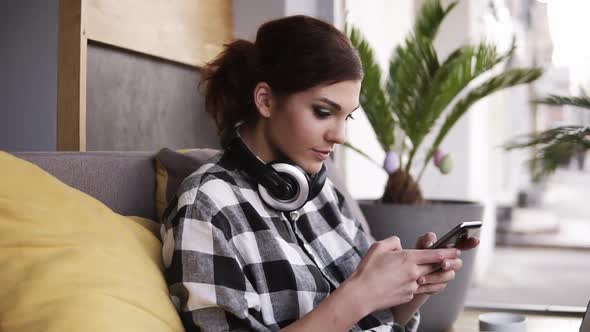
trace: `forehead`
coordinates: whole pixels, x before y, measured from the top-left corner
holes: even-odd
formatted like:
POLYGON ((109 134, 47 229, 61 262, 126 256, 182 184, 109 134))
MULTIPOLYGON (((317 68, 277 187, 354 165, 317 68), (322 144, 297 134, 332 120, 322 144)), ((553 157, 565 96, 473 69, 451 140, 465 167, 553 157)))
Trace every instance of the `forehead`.
POLYGON ((352 80, 350 81, 344 81, 327 85, 319 85, 293 95, 294 101, 310 102, 319 99, 326 98, 340 105, 344 110, 351 111, 358 106, 359 100, 359 96, 361 84, 361 80, 352 80))

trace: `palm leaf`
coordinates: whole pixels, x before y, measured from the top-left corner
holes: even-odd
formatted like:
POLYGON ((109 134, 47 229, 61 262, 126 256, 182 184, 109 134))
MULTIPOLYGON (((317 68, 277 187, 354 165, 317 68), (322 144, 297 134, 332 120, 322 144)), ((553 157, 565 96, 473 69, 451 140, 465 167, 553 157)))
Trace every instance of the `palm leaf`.
POLYGON ((397 47, 390 60, 388 79, 386 83, 386 88, 393 108, 392 110, 399 119, 400 125, 413 142, 417 139, 415 126, 416 122, 416 105, 420 104, 423 96, 422 94, 428 87, 432 76, 439 67, 437 56, 432 43, 441 24, 446 15, 455 7, 456 2, 443 9, 440 1, 428 0, 422 7, 417 17, 413 32, 405 40, 403 44, 397 47))
POLYGON ((536 133, 529 134, 518 137, 504 146, 508 150, 512 150, 514 149, 531 147, 542 144, 545 145, 558 141, 563 141, 585 143, 586 135, 590 134, 590 128, 579 126, 563 126, 536 133))
POLYGON ((457 5, 457 1, 451 3, 445 8, 443 8, 440 1, 434 0, 429 0, 423 4, 416 18, 414 29, 414 35, 432 40, 434 39, 442 21, 447 14, 457 5))
POLYGON ((535 80, 541 76, 543 72, 541 68, 534 68, 530 69, 513 69, 496 75, 472 90, 467 95, 457 102, 445 119, 440 130, 424 163, 425 167, 432 157, 433 153, 438 147, 451 129, 455 124, 468 110, 473 104, 485 97, 497 91, 520 84, 529 83, 535 80))
POLYGON ((417 129, 417 121, 421 116, 423 97, 430 85, 431 78, 438 69, 439 65, 437 56, 433 46, 430 40, 419 37, 415 37, 410 39, 406 39, 405 46, 397 48, 393 59, 390 64, 389 77, 386 84, 386 90, 392 105, 392 110, 399 119, 400 126, 411 140, 412 140, 414 147, 421 136, 417 129))
POLYGON ((423 130, 428 134, 436 122, 443 112, 449 105, 466 87, 478 77, 491 69, 511 56, 515 50, 514 46, 504 54, 499 55, 494 45, 483 42, 476 46, 466 46, 459 49, 449 56, 442 65, 432 81, 432 86, 425 98, 425 107, 427 111, 424 118, 420 122, 424 128, 423 130))
POLYGON ((580 97, 569 97, 554 95, 550 95, 550 96, 541 100, 534 101, 537 103, 556 106, 561 106, 566 105, 578 107, 586 109, 590 109, 590 97, 584 95, 580 97))
POLYGON ((399 125, 412 143, 412 148, 409 153, 410 156, 406 165, 406 171, 410 168, 415 154, 431 127, 424 126, 424 118, 428 117, 429 109, 426 105, 424 97, 430 91, 432 82, 440 68, 439 60, 433 45, 433 41, 444 18, 458 4, 454 2, 445 8, 443 8, 440 1, 434 0, 429 0, 422 6, 414 27, 413 33, 406 38, 403 44, 397 47, 390 61, 389 72, 386 88, 392 107, 392 111, 399 120, 399 125))
MULTIPOLYGON (((590 128, 578 126, 563 126, 536 133, 530 134, 518 137, 504 146, 507 150, 511 150, 521 148, 535 148, 533 157, 528 162, 534 181, 538 181, 543 177, 547 176, 554 172, 560 165, 568 161, 578 153, 585 151, 590 149, 590 128)), ((534 101, 536 103, 558 106, 568 105, 584 109, 590 109, 590 98, 585 93, 579 97, 552 95, 542 99, 534 101)))
POLYGON ((559 166, 568 161, 578 153, 585 151, 590 149, 590 128, 578 126, 563 126, 544 131, 539 133, 535 133, 522 136, 505 145, 506 150, 531 147, 538 147, 533 156, 528 162, 530 168, 533 176, 533 180, 537 181, 546 176, 554 172, 559 166))
POLYGON ((396 127, 396 123, 390 111, 390 107, 388 99, 383 90, 382 85, 381 71, 375 59, 373 50, 357 28, 353 27, 351 29, 345 28, 354 47, 359 51, 364 73, 359 99, 362 107, 372 127, 381 146, 385 151, 389 151, 394 146, 395 140, 394 132, 396 127))
MULTIPOLYGON (((421 132, 425 135, 431 131, 442 114, 456 97, 472 82, 478 77, 484 73, 490 70, 500 63, 511 57, 515 50, 515 44, 513 40, 512 47, 505 53, 501 55, 497 53, 497 49, 494 45, 483 42, 476 46, 465 46, 458 49, 449 56, 441 66, 433 79, 432 86, 425 98, 426 116, 418 122, 422 125, 421 132)), ((435 144, 427 153, 423 168, 427 165, 439 144, 435 144)))

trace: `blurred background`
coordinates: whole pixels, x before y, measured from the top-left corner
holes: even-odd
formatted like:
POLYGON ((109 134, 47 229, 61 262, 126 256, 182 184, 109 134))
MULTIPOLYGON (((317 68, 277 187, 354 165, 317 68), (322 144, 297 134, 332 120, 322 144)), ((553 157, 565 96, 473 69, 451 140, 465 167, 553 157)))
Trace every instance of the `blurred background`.
MULTIPOLYGON (((516 307, 530 305, 540 308, 547 305, 585 307, 590 299, 590 182, 590 167, 584 155, 580 155, 559 167, 556 173, 535 184, 526 163, 531 156, 532 150, 505 151, 502 146, 517 135, 568 125, 589 126, 590 112, 577 110, 571 107, 534 104, 529 101, 551 94, 576 95, 590 88, 590 47, 581 37, 590 27, 590 22, 583 14, 590 12, 590 1, 530 0, 462 0, 442 25, 435 43, 437 50, 443 54, 466 42, 485 40, 494 41, 501 50, 509 48, 514 36, 518 47, 510 65, 543 67, 546 73, 533 84, 502 91, 478 102, 451 132, 442 145, 444 150, 453 153, 455 168, 449 175, 441 176, 433 166, 427 169, 420 185, 428 198, 466 199, 484 202, 486 207, 474 282, 468 296, 467 305, 516 307)), ((393 48, 400 43, 411 28, 421 1, 365 1, 346 0, 346 20, 359 27, 374 47, 381 65, 386 68, 393 48)), ((355 197, 376 199, 381 196, 387 175, 376 166, 354 152, 345 150, 348 183, 355 197)), ((372 134, 368 121, 360 115, 349 126, 350 141, 379 161, 385 154, 376 142, 368 139, 372 134)))

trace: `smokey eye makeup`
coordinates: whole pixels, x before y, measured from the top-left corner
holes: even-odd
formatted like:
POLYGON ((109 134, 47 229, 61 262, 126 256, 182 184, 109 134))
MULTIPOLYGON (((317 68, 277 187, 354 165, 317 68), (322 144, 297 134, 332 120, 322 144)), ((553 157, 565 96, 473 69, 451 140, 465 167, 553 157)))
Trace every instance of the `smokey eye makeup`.
POLYGON ((331 115, 332 115, 332 111, 323 107, 313 105, 312 108, 315 116, 321 119, 326 118, 331 115))
MULTIPOLYGON (((322 119, 326 118, 333 114, 334 111, 331 110, 327 108, 320 106, 314 105, 312 107, 314 114, 317 118, 322 119)), ((346 120, 353 119, 354 119, 351 112, 346 118, 346 120)))

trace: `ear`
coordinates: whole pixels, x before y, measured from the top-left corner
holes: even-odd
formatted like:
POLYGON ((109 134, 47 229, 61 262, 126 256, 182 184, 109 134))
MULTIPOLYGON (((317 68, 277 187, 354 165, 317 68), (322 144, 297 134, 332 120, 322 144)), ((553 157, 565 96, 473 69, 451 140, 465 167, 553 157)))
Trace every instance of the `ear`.
POLYGON ((256 86, 253 93, 254 102, 256 106, 258 112, 260 116, 266 118, 270 117, 272 110, 273 104, 273 98, 272 91, 269 85, 265 82, 259 82, 256 86))

